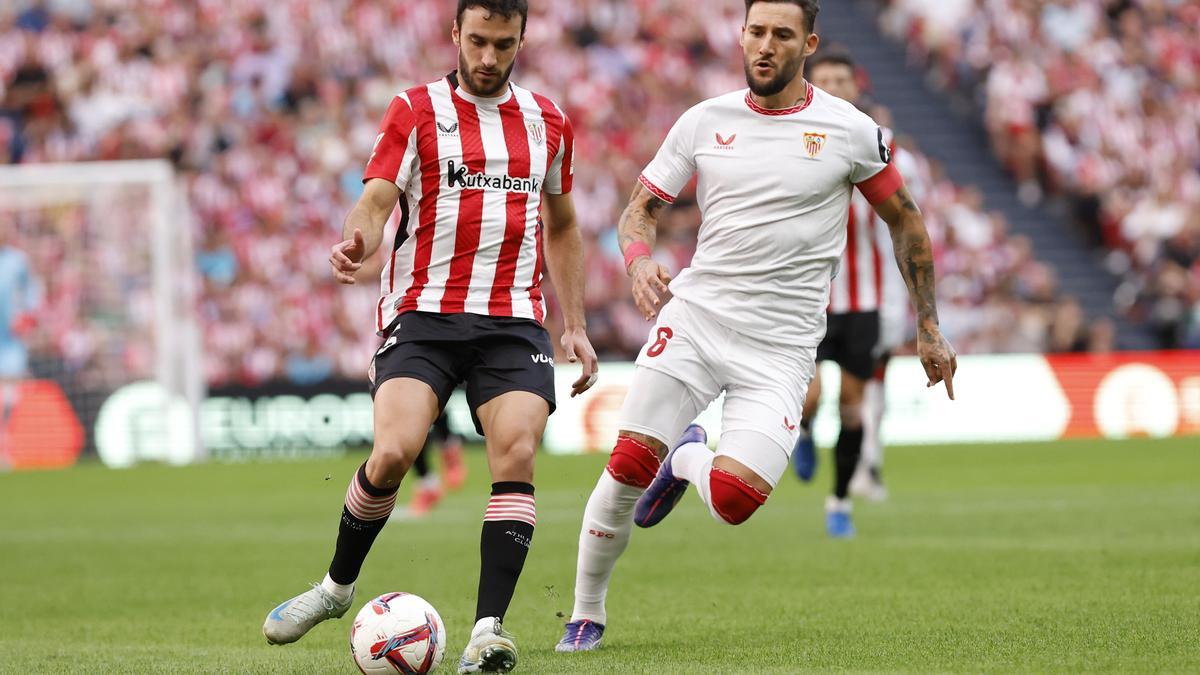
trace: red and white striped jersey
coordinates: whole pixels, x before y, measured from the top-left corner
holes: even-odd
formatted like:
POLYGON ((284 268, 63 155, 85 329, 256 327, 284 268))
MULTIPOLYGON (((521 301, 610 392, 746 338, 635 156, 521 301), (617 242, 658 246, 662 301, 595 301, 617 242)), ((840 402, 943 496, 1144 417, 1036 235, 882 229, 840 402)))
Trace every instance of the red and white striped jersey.
MULTIPOLYGON (((873 207, 859 191, 855 190, 851 198, 848 215, 846 247, 839 263, 838 273, 831 279, 829 313, 837 314, 878 311, 883 304, 891 302, 907 302, 907 293, 895 262, 890 231, 887 225, 876 213, 873 207), (898 296, 895 290, 897 278, 904 293, 898 296)), ((884 139, 892 150, 893 161, 901 165, 890 129, 883 128, 884 139)))
POLYGON ((552 100, 512 84, 502 96, 490 99, 476 97, 459 88, 456 72, 446 78, 407 90, 392 99, 363 177, 391 180, 401 189, 400 222, 381 276, 381 294, 376 313, 377 330, 383 333, 397 315, 413 310, 528 318, 541 322, 545 314, 541 290, 542 236, 538 215, 543 191, 560 195, 571 191, 573 175, 573 132, 568 118, 552 100))
POLYGON ((885 265, 895 263, 888 259, 891 255, 891 245, 886 225, 863 196, 856 191, 851 198, 848 217, 846 246, 841 259, 838 272, 831 281, 829 310, 831 314, 877 311, 882 301, 885 265))

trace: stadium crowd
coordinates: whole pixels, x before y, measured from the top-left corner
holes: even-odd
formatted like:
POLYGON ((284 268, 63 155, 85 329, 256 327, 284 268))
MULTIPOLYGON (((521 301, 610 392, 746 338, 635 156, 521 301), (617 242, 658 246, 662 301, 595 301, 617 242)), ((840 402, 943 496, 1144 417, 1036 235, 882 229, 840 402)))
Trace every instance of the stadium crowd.
POLYGON ((918 0, 890 0, 880 18, 885 30, 908 45, 912 58, 928 65, 933 83, 945 89, 976 92, 995 151, 1021 184, 1021 199, 1034 204, 1047 192, 1065 197, 1077 221, 1095 245, 1107 247, 1110 270, 1125 277, 1115 297, 1117 307, 1131 319, 1149 321, 1164 347, 1200 347, 1200 4, 1186 0, 945 0, 935 3, 918 0))
MULTIPOLYGON (((0 6, 0 160, 5 163, 170 158, 180 175, 193 213, 179 221, 193 224, 208 383, 255 383, 279 377, 310 384, 334 375, 361 379, 377 340, 368 328, 377 288, 372 282, 349 288, 333 284, 326 259, 345 215, 361 190, 360 175, 385 107, 396 91, 443 75, 457 60, 449 35, 454 3, 436 0, 383 3, 366 0, 200 0, 63 0, 0 6)), ((637 176, 679 114, 694 101, 745 86, 735 42, 744 6, 730 0, 617 0, 543 3, 531 17, 527 44, 514 78, 561 101, 573 121, 577 140, 575 198, 589 258, 586 303, 591 339, 603 358, 630 358, 643 343, 648 328, 631 303, 614 226, 637 176)), ((903 134, 897 143, 908 151, 910 176, 937 244, 943 328, 961 352, 1107 350, 1113 347, 1112 323, 1085 324, 1077 302, 1059 296, 1053 270, 1037 261, 1027 239, 1008 235, 1003 217, 985 210, 978 190, 955 184, 903 134)), ((676 269, 690 261, 700 217, 694 202, 685 195, 662 219, 656 255, 676 269)), ((45 273, 47 302, 66 311, 84 311, 68 301, 81 288, 45 273)), ((73 332, 61 320, 40 325, 44 344, 65 353, 73 332)), ((1097 154, 1098 174, 1115 181, 1125 175, 1106 147, 1097 154)), ((29 228, 24 239, 37 267, 51 269, 50 245, 35 245, 29 228)), ((1090 161, 1087 147, 1067 143, 1073 162, 1090 161)), ((1178 123, 1173 106, 1160 106, 1155 120, 1178 123)), ((69 236, 70 227, 43 227, 41 237, 69 236)), ((1137 213, 1143 194, 1133 189, 1129 212, 1137 213)), ((1085 89, 1086 101, 1103 100, 1103 90, 1085 89)), ((1200 277, 1192 267, 1190 293, 1195 294, 1200 277)), ((1160 156, 1142 149, 1129 155, 1160 156)))

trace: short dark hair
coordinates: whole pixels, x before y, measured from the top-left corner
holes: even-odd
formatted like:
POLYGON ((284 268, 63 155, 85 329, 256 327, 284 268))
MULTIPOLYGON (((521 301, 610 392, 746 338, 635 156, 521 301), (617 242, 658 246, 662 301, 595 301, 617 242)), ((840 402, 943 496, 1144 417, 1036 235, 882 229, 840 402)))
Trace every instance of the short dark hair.
POLYGON ((801 7, 804 13, 806 30, 810 34, 814 32, 816 19, 820 9, 819 4, 819 0, 745 0, 747 17, 752 6, 757 2, 787 2, 801 7))
POLYGON ((834 49, 829 49, 820 51, 806 62, 806 68, 810 73, 819 66, 826 65, 838 65, 847 67, 852 71, 856 71, 856 65, 852 57, 847 52, 834 49))
POLYGON ((461 28, 462 22, 462 16, 466 9, 473 7, 479 7, 491 13, 498 13, 508 19, 517 13, 521 18, 521 34, 524 35, 525 30, 528 19, 528 0, 459 0, 455 19, 461 28))

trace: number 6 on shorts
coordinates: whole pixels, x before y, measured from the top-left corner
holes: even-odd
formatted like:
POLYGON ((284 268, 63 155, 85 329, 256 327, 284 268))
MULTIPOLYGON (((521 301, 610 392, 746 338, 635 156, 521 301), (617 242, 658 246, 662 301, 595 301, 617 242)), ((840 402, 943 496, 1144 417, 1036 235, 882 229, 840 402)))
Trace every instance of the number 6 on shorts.
POLYGON ((668 340, 673 337, 673 332, 671 328, 663 326, 657 330, 657 338, 647 349, 646 355, 652 358, 661 355, 665 349, 668 340))

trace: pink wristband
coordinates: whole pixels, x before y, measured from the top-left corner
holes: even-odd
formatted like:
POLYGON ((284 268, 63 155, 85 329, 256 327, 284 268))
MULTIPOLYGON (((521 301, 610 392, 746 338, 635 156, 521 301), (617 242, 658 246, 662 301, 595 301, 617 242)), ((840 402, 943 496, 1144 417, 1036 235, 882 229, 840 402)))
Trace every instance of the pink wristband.
POLYGON ((633 242, 626 250, 624 254, 624 262, 627 272, 631 265, 638 257, 642 256, 651 257, 651 251, 648 245, 643 242, 633 242))

